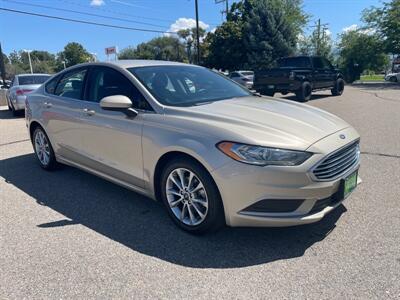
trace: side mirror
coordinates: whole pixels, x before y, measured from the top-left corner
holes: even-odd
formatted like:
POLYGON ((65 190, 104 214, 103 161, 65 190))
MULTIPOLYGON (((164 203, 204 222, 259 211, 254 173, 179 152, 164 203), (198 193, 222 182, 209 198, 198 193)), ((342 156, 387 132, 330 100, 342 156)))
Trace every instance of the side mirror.
POLYGON ((138 113, 135 109, 131 108, 132 104, 132 101, 127 97, 123 95, 114 95, 112 96, 104 97, 100 102, 100 107, 105 110, 118 111, 120 111, 124 113, 129 117, 136 117, 138 113))

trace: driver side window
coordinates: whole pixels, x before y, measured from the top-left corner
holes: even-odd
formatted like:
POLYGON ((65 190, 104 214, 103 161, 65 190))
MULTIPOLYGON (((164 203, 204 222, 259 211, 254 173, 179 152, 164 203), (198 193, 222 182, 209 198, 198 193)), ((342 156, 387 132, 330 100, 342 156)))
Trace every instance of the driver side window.
POLYGON ((151 106, 148 103, 144 97, 136 87, 122 74, 116 70, 108 67, 94 67, 90 73, 89 83, 88 100, 90 101, 99 103, 104 97, 116 95, 123 95, 129 98, 132 102, 132 107, 137 109, 146 110, 152 110, 151 106))

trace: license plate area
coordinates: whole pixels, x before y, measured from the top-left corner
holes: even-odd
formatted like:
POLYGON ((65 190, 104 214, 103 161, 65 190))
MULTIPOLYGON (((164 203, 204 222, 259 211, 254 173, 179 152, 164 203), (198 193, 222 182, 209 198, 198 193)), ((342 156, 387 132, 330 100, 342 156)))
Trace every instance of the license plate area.
POLYGON ((357 186, 358 172, 358 170, 349 175, 345 178, 341 180, 340 187, 340 192, 339 194, 341 199, 344 199, 351 194, 357 186))

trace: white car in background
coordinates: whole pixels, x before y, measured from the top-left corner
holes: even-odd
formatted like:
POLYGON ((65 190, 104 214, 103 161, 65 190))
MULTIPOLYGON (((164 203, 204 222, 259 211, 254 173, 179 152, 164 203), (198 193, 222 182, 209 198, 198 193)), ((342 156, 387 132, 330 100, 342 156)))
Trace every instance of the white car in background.
POLYGON ((389 74, 385 75, 385 81, 396 82, 400 82, 400 73, 387 73, 389 74))
POLYGON ((20 74, 15 76, 11 84, 11 85, 6 94, 7 103, 9 110, 13 112, 14 115, 18 115, 19 112, 25 110, 25 105, 26 95, 31 92, 37 89, 37 88, 51 77, 49 74, 20 74))
POLYGON ((250 89, 253 87, 254 79, 254 72, 252 71, 234 71, 229 74, 229 78, 250 89))

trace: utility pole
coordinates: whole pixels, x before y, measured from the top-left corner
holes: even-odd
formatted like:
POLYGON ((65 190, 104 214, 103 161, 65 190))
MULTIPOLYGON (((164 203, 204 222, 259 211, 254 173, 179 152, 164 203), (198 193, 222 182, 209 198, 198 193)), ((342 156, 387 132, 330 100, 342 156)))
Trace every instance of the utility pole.
POLYGON ((196 35, 197 57, 197 64, 200 65, 200 44, 199 27, 199 22, 198 5, 198 0, 195 0, 195 4, 196 20, 196 35))
POLYGON ((224 11, 223 9, 221 12, 222 16, 224 13, 226 16, 226 21, 228 17, 229 7, 229 0, 215 0, 215 3, 218 4, 224 2, 225 2, 226 7, 224 11))
POLYGON ((28 54, 29 66, 30 64, 30 71, 32 75, 33 73, 33 69, 32 65, 31 58, 30 54, 31 50, 22 50, 28 54))
POLYGON ((317 24, 314 26, 310 26, 318 28, 315 30, 317 31, 316 35, 316 47, 315 51, 316 55, 320 55, 321 53, 321 26, 322 28, 322 41, 326 40, 325 39, 325 32, 327 29, 327 25, 329 25, 328 23, 322 24, 321 23, 321 19, 318 19, 317 24))

